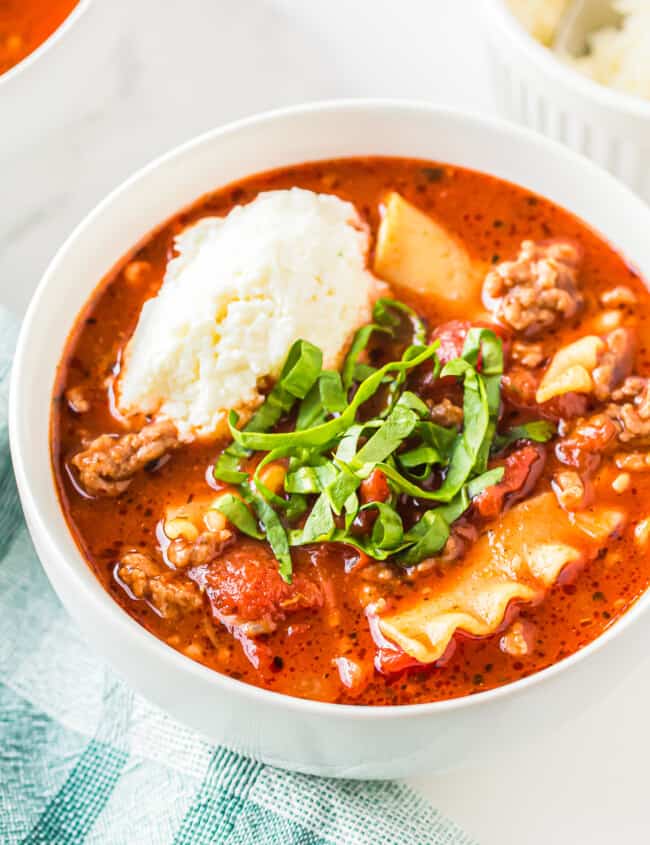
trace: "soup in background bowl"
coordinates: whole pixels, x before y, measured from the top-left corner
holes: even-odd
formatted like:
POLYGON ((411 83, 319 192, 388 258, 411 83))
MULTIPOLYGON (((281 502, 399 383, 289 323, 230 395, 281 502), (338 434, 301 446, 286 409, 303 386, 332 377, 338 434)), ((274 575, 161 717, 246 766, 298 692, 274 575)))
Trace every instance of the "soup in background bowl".
POLYGON ((91 81, 96 94, 98 69, 114 45, 116 33, 109 20, 111 13, 110 4, 95 3, 91 0, 54 0, 50 3, 27 0, 23 3, 10 0, 0 5, 0 111, 3 119, 0 140, 0 157, 5 163, 73 116, 76 110, 87 102, 91 81))
POLYGON ((385 776, 447 766, 478 750, 491 750, 576 711, 606 682, 612 685, 636 660, 643 626, 630 626, 646 604, 648 520, 645 510, 647 293, 641 278, 649 260, 636 226, 622 228, 606 209, 625 206, 641 228, 647 210, 626 190, 587 163, 518 130, 426 107, 370 103, 294 109, 213 133, 154 164, 101 205, 61 251, 37 293, 23 328, 12 387, 12 446, 29 524, 51 580, 92 640, 139 689, 211 737, 280 765, 323 774, 385 776), (50 461, 48 424, 29 412, 52 391, 52 453, 55 481, 38 461, 50 461), (48 323, 48 349, 61 349, 60 364, 39 352, 48 323), (341 118, 350 135, 322 142, 341 118), (622 246, 626 260, 597 233, 598 228, 622 246))
POLYGON ((0 7, 0 75, 12 68, 28 56, 53 34, 78 4, 79 0, 5 0, 0 7))

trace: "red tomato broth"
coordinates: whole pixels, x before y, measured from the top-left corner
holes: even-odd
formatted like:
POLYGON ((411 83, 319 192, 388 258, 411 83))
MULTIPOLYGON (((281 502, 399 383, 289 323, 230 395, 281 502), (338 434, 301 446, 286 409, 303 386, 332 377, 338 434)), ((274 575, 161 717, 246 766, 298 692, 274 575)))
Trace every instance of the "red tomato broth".
MULTIPOLYGON (((643 504, 650 494, 650 474, 634 474, 632 489, 622 496, 611 491, 611 504, 627 509, 629 521, 622 538, 609 541, 606 553, 589 564, 570 585, 558 583, 540 604, 521 608, 520 618, 530 624, 535 644, 527 656, 511 656, 500 649, 501 632, 480 640, 458 632, 444 662, 387 676, 373 670, 376 649, 358 593, 375 589, 364 566, 346 573, 344 558, 350 550, 330 544, 293 550, 294 572, 316 574, 336 606, 296 611, 261 641, 260 669, 253 666, 243 647, 223 628, 207 624, 202 613, 191 614, 177 623, 163 618, 144 600, 133 600, 114 576, 117 559, 126 547, 160 557, 156 529, 166 505, 209 493, 206 474, 223 444, 185 444, 154 472, 136 474, 126 493, 115 499, 81 497, 67 464, 81 442, 118 429, 104 384, 136 324, 143 301, 156 293, 172 250, 173 235, 200 216, 226 214, 234 205, 251 201, 260 191, 296 187, 333 193, 354 203, 376 234, 380 205, 387 190, 396 190, 459 237, 472 256, 490 264, 515 256, 523 239, 540 240, 560 236, 577 241, 585 252, 580 284, 587 303, 579 317, 557 330, 557 345, 580 334, 599 309, 596 295, 617 285, 628 285, 640 299, 635 311, 639 344, 636 368, 641 375, 650 374, 647 337, 650 298, 640 280, 616 252, 573 215, 517 186, 465 169, 412 160, 369 158, 307 164, 258 175, 205 197, 161 227, 115 267, 101 283, 76 321, 59 370, 52 412, 53 464, 64 513, 81 550, 103 586, 129 614, 162 640, 219 672, 268 689, 317 700, 373 705, 418 703, 457 697, 509 683, 551 665, 586 645, 616 620, 646 589, 650 580, 650 563, 633 541, 631 527, 647 514, 643 504), (348 655, 363 667, 366 682, 360 692, 347 691, 332 660, 348 655), (92 410, 80 416, 71 413, 62 397, 67 389, 81 384, 92 395, 92 410), (151 265, 135 285, 126 278, 125 270, 133 260, 151 265)), ((436 570, 411 582, 396 578, 389 589, 406 605, 426 586, 436 588, 436 570)), ((394 291, 436 326, 436 308, 424 299, 394 291)), ((536 490, 548 489, 556 463, 551 450, 536 490)), ((474 314, 462 315, 469 319, 486 317, 480 301, 474 314)), ((509 407, 513 421, 523 415, 509 407)))
POLYGON ((4 73, 17 64, 33 52, 57 30, 78 4, 79 0, 0 0, 0 74, 4 73))

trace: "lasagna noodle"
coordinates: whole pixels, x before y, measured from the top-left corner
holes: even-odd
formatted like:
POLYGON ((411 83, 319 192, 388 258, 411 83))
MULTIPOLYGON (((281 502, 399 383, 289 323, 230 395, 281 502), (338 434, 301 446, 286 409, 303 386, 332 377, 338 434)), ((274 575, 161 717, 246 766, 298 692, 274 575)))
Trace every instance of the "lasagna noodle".
POLYGON ((566 567, 577 568, 594 558, 603 542, 620 527, 623 516, 619 511, 600 509, 592 514, 588 531, 577 520, 571 520, 559 506, 554 495, 549 491, 513 508, 491 529, 474 544, 462 562, 450 569, 433 592, 421 595, 416 603, 379 617, 377 623, 382 635, 419 663, 430 664, 441 658, 455 633, 461 631, 477 638, 494 634, 503 623, 510 602, 532 603, 540 601, 566 567))

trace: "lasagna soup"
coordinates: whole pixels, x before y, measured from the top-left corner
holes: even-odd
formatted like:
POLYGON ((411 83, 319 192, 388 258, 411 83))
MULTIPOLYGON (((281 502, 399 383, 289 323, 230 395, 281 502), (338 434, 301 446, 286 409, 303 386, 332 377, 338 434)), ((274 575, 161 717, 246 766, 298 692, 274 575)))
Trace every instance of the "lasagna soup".
POLYGON ((79 315, 59 366, 52 410, 52 460, 63 511, 82 553, 106 591, 149 632, 188 657, 232 678, 289 695, 346 704, 402 705, 469 695, 515 681, 560 661, 601 635, 646 590, 650 571, 650 367, 648 341, 650 298, 641 279, 610 246, 578 219, 537 195, 481 173, 437 163, 391 158, 357 158, 305 164, 257 175, 208 195, 152 233, 108 274, 79 315))

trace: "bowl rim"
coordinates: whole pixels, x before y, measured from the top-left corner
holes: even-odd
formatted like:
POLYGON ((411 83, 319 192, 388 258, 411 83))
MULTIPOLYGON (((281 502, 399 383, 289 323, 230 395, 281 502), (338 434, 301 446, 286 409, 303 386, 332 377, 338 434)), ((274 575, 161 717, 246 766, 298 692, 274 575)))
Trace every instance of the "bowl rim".
MULTIPOLYGON (((58 250, 46 269, 31 300, 20 329, 12 370, 9 400, 9 433, 13 465, 30 532, 46 539, 51 550, 50 560, 73 582, 81 598, 93 606, 99 624, 115 626, 125 638, 135 637, 146 657, 168 665, 173 674, 187 673, 224 695, 243 696, 264 706, 334 719, 399 721, 483 706, 521 694, 552 679, 591 657, 638 620, 650 606, 650 589, 646 590, 625 613, 597 638, 570 656, 526 677, 486 691, 439 701, 397 705, 361 705, 332 703, 297 697, 266 689, 232 678, 186 657, 159 639, 134 620, 104 589, 78 549, 78 561, 83 565, 78 570, 59 546, 58 538, 43 516, 29 479, 24 456, 29 450, 28 433, 21 428, 22 398, 31 384, 24 376, 31 332, 39 314, 41 299, 67 253, 89 228, 120 195, 127 193, 150 172, 188 154, 219 137, 293 117, 321 113, 341 115, 360 110, 374 110, 394 116, 399 113, 427 113, 459 120, 479 132, 487 126, 493 131, 513 135, 524 143, 551 150, 565 157, 568 167, 573 161, 595 172, 618 191, 622 191, 650 217, 650 209, 625 185, 589 160, 560 144, 528 129, 502 119, 426 102, 385 98, 364 98, 315 101, 262 112, 221 125, 181 143, 139 168, 117 186, 79 222, 58 250)), ((58 500, 54 475, 50 464, 50 483, 58 500)), ((49 580, 48 566, 41 561, 49 580)))
POLYGON ((537 69, 551 76, 555 82, 574 90, 579 95, 589 100, 594 101, 600 106, 638 118, 650 118, 650 102, 639 96, 612 88, 597 82, 561 60, 547 47, 537 41, 524 27, 513 12, 509 9, 505 0, 482 0, 485 11, 494 16, 494 21, 504 36, 527 52, 530 59, 537 69))
POLYGON ((86 12, 93 0, 80 0, 68 15, 52 33, 31 52, 5 72, 0 75, 0 97, 2 94, 2 89, 25 72, 58 43, 86 12))

